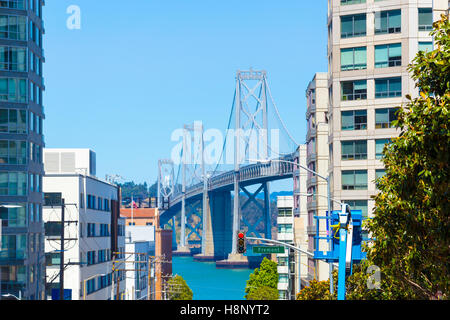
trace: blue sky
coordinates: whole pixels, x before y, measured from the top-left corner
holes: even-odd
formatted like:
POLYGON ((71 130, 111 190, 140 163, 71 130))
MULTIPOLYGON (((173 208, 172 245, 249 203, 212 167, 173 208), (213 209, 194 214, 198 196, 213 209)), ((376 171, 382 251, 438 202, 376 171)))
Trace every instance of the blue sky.
POLYGON ((306 108, 305 89, 315 72, 323 72, 327 69, 326 48, 326 1, 274 0, 223 1, 203 0, 47 0, 44 8, 45 30, 44 45, 46 60, 44 71, 46 88, 44 99, 46 118, 44 125, 46 148, 92 148, 97 154, 97 174, 101 179, 107 174, 118 174, 131 181, 153 183, 157 176, 157 162, 159 158, 169 158, 175 143, 170 140, 172 131, 196 120, 202 120, 206 128, 226 129, 234 91, 236 71, 250 68, 267 70, 270 87, 284 121, 297 141, 304 142, 306 131, 305 112, 306 108), (66 27, 67 9, 71 5, 78 5, 81 10, 81 30, 70 30, 66 27))

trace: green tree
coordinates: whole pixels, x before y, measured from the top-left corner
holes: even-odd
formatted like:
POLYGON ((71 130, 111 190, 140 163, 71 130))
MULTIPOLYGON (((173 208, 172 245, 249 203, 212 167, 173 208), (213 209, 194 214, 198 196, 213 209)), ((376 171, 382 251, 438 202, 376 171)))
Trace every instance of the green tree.
POLYGON ((435 22, 431 33, 435 41, 435 50, 430 52, 419 52, 408 68, 420 91, 420 95, 414 99, 407 95, 408 104, 399 110, 394 125, 400 129, 400 135, 384 148, 382 160, 386 168, 386 174, 377 180, 377 186, 380 191, 375 197, 374 218, 365 223, 374 240, 370 247, 366 247, 368 260, 348 280, 348 297, 352 299, 430 299, 449 298, 450 276, 450 258, 449 175, 449 112, 450 98, 450 25, 448 17, 443 15, 441 20, 435 22), (368 277, 366 270, 369 265, 376 265, 382 270, 381 290, 367 290, 366 281, 368 277))
POLYGON ((179 275, 176 275, 170 279, 167 283, 167 287, 170 295, 170 300, 192 300, 193 298, 193 293, 191 289, 189 287, 184 279, 179 275))
POLYGON ((332 296, 330 293, 330 280, 323 281, 311 280, 308 286, 303 288, 296 296, 296 300, 337 300, 337 278, 338 274, 337 270, 333 270, 333 277, 334 283, 333 281, 334 292, 332 296))
POLYGON ((253 273, 250 276, 245 289, 245 298, 249 300, 254 297, 258 296, 260 300, 278 300, 278 290, 276 295, 273 295, 273 291, 263 287, 271 288, 277 290, 278 278, 277 263, 266 258, 264 258, 260 265, 260 267, 255 269, 253 273))
POLYGON ((247 300, 277 300, 279 296, 278 289, 267 286, 261 286, 263 287, 259 287, 247 294, 247 300))

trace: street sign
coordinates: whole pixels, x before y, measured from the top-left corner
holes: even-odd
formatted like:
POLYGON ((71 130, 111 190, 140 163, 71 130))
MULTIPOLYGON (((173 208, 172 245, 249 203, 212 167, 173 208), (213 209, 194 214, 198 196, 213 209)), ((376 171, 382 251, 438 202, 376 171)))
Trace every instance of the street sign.
POLYGON ((283 253, 285 252, 285 248, 282 246, 253 246, 253 253, 267 254, 274 253, 283 253))

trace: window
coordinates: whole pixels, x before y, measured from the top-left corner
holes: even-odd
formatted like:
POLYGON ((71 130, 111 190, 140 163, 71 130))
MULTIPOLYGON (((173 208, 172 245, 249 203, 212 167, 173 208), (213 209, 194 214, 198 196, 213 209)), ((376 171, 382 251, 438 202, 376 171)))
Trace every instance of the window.
POLYGON ((25 10, 26 8, 25 4, 25 0, 1 0, 0 3, 0 7, 3 8, 18 9, 25 10))
POLYGON ((375 68, 381 68, 390 67, 401 66, 401 55, 402 57, 401 48, 401 43, 397 43, 395 44, 391 44, 375 46, 375 68))
POLYGON ((433 51, 433 42, 420 42, 418 43, 419 51, 425 51, 429 52, 433 51))
POLYGON ((95 229, 95 224, 93 223, 88 223, 87 226, 87 236, 90 237, 94 237, 96 236, 95 229))
POLYGON ((0 141, 0 164, 20 164, 22 165, 27 163, 27 145, 26 141, 1 140, 0 141))
POLYGON ((366 14, 360 14, 356 15, 341 16, 341 38, 346 38, 362 36, 366 36, 366 14))
POLYGON ((402 93, 401 77, 394 77, 396 78, 375 79, 375 98, 384 98, 401 97, 402 93))
POLYGON ((13 203, 6 206, 0 206, 0 218, 2 222, 2 227, 27 227, 27 205, 22 203, 13 203))
POLYGON ((23 196, 27 195, 27 173, 23 172, 0 172, 0 195, 12 195, 23 196))
POLYGON ((0 262, 4 259, 7 260, 21 259, 26 259, 27 255, 26 256, 27 250, 27 234, 18 234, 16 235, 2 235, 1 249, 0 252, 0 262))
POLYGON ((419 31, 430 31, 432 30, 433 16, 432 8, 419 8, 418 11, 418 22, 419 26, 418 27, 419 31))
POLYGON ((376 129, 387 128, 391 128, 392 126, 392 122, 397 119, 396 113, 398 110, 398 108, 386 108, 384 109, 376 109, 375 112, 375 127, 376 129))
POLYGON ((368 201, 366 200, 344 200, 343 202, 347 203, 350 207, 351 210, 360 210, 362 211, 362 215, 363 217, 367 217, 368 215, 368 201))
POLYGON ((383 150, 386 144, 390 143, 390 139, 377 139, 379 140, 375 140, 375 153, 376 159, 381 159, 383 156, 383 150))
POLYGON ((386 171, 385 169, 376 169, 375 174, 376 179, 378 179, 385 175, 386 171))
POLYGON ((341 0, 341 5, 346 5, 357 4, 366 3, 366 0, 341 0))
POLYGON ((26 110, 6 109, 0 109, 0 133, 15 133, 22 134, 27 133, 27 114, 26 110))
POLYGON ((27 50, 26 48, 19 48, 3 46, 0 46, 0 70, 26 72, 27 70, 26 66, 27 50))
POLYGON ((401 10, 392 10, 390 11, 384 11, 375 13, 375 34, 401 33, 401 10))
POLYGON ((290 208, 278 208, 278 216, 281 217, 288 217, 292 216, 292 209, 290 208))
POLYGON ((86 281, 86 286, 87 294, 94 293, 92 292, 96 291, 95 281, 95 277, 94 279, 89 279, 91 280, 86 281))
POLYGON ((91 265, 96 263, 96 252, 94 251, 88 251, 87 254, 87 265, 91 265))
POLYGON ((292 224, 278 224, 278 233, 292 233, 292 224))
POLYGON ((0 101, 18 102, 23 103, 27 102, 27 79, 11 78, 0 78, 0 101))
POLYGON ((352 111, 342 111, 341 114, 341 130, 366 130, 367 128, 367 110, 354 110, 352 111))
POLYGON ((366 47, 357 47, 355 48, 351 48, 341 49, 341 70, 343 71, 354 70, 367 69, 367 52, 366 47))
POLYGON ((342 171, 342 189, 345 190, 367 190, 367 170, 344 170, 346 171, 342 171))
POLYGON ((367 81, 365 80, 359 80, 357 81, 347 81, 341 82, 341 101, 363 100, 367 99, 367 81))
POLYGON ((367 141, 365 140, 357 140, 353 141, 341 141, 341 147, 342 151, 341 154, 342 160, 356 160, 367 159, 367 141))
POLYGON ((6 39, 26 41, 26 32, 27 18, 24 16, 16 16, 0 15, 0 38, 6 39))

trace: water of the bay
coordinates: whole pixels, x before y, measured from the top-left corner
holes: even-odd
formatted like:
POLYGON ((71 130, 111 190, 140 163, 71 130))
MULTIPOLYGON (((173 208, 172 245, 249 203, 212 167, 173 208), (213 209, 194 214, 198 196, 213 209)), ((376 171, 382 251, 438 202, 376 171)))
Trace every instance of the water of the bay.
POLYGON ((180 257, 174 256, 172 259, 172 270, 173 274, 181 275, 193 292, 193 300, 244 300, 246 282, 254 269, 217 269, 214 262, 195 262, 192 257, 180 257))

